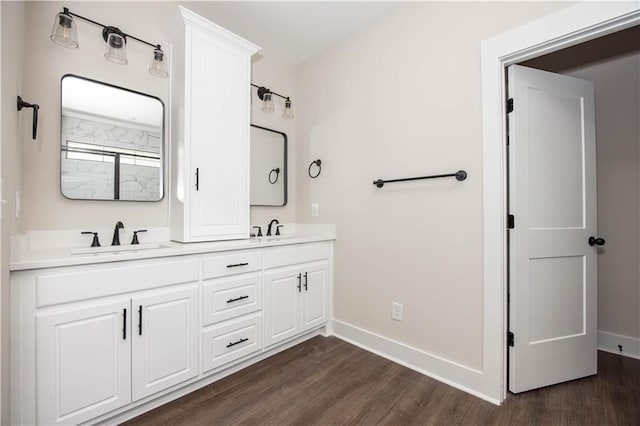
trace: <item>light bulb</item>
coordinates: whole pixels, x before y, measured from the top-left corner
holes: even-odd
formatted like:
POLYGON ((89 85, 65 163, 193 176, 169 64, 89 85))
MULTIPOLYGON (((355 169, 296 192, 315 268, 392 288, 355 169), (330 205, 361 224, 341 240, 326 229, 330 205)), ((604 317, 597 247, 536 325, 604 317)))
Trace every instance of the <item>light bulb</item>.
POLYGON ((168 78, 168 73, 166 67, 166 63, 164 60, 164 53, 159 46, 154 50, 154 54, 151 66, 148 71, 152 75, 156 77, 163 78, 168 78))
POLYGON ((79 46, 76 24, 71 15, 65 10, 65 12, 58 13, 54 19, 54 22, 50 37, 52 41, 61 46, 68 48, 78 48, 79 46))
POLYGON ((282 118, 287 119, 293 119, 294 117, 294 113, 292 105, 292 103, 288 97, 285 101, 284 111, 282 115, 282 118))
POLYGON ((272 98, 272 94, 269 92, 263 94, 263 105, 261 109, 264 112, 270 112, 268 113, 274 112, 274 106, 272 98))

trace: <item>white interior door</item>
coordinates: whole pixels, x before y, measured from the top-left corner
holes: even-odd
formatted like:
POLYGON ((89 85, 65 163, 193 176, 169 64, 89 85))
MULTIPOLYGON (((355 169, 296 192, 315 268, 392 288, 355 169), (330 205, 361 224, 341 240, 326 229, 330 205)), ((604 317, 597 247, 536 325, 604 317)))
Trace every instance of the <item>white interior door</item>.
POLYGON ((508 68, 508 89, 515 108, 508 114, 509 134, 509 208, 515 223, 509 233, 510 283, 509 329, 514 335, 514 345, 509 347, 509 390, 515 393, 583 377, 597 373, 597 283, 596 246, 589 246, 589 238, 597 233, 596 201, 594 90, 591 82, 515 65, 508 68))

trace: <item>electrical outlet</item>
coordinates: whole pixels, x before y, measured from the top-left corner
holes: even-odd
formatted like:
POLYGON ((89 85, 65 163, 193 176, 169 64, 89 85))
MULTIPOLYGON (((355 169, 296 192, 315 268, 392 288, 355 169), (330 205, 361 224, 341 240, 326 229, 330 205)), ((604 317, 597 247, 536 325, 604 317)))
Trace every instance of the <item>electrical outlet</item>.
POLYGON ((392 302, 392 308, 391 313, 392 319, 399 321, 403 321, 403 305, 400 303, 396 302, 392 302))
POLYGON ((312 205, 311 203, 311 215, 314 217, 318 217, 319 215, 319 213, 318 204, 313 203, 312 205))

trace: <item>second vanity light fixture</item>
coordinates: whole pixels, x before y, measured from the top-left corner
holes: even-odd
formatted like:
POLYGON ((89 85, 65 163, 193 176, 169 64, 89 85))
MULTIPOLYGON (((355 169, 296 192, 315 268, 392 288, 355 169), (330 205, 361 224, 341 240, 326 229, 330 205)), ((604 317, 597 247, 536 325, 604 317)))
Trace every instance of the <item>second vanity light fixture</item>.
POLYGON ((102 36, 106 43, 106 49, 104 55, 105 59, 113 63, 124 65, 128 63, 126 47, 127 39, 132 39, 154 48, 152 62, 148 72, 155 77, 168 78, 168 74, 161 45, 156 45, 122 32, 119 28, 105 25, 74 13, 70 12, 68 8, 64 7, 62 12, 57 14, 55 18, 50 38, 54 42, 59 45, 68 48, 79 48, 76 24, 73 18, 77 18, 101 27, 103 28, 102 36))
POLYGON ((250 85, 257 88, 257 95, 259 99, 263 101, 262 111, 271 113, 275 111, 273 100, 273 95, 277 96, 285 100, 283 113, 281 118, 290 119, 294 119, 294 113, 293 109, 292 102, 289 97, 284 96, 272 91, 264 86, 258 86, 254 84, 250 85))

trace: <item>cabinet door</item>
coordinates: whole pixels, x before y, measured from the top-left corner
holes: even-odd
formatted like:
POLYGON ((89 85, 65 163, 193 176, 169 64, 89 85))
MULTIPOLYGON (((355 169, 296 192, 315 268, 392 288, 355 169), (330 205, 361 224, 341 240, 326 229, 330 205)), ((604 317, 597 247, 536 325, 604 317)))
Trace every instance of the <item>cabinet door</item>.
POLYGON ((328 297, 328 266, 327 262, 320 262, 307 265, 303 267, 303 286, 301 296, 301 314, 302 318, 301 323, 302 331, 306 330, 325 323, 327 319, 328 297))
POLYGON ((151 294, 132 299, 133 317, 132 325, 132 383, 133 401, 137 400, 194 377, 198 374, 198 289, 196 285, 185 288, 150 292, 151 294))
POLYGON ((130 303, 128 299, 99 303, 89 302, 77 305, 78 307, 36 315, 37 376, 37 424, 78 424, 125 405, 131 401, 131 387, 130 377, 131 369, 130 346, 131 338, 129 330, 130 314, 130 303))
POLYGON ((265 347, 293 336, 300 330, 299 302, 301 289, 301 280, 302 274, 298 267, 273 270, 265 273, 264 284, 265 288, 264 309, 265 347))
POLYGON ((187 67, 191 82, 190 92, 187 97, 191 113, 189 118, 191 131, 189 139, 192 169, 188 173, 191 181, 190 236, 196 241, 212 236, 216 239, 228 239, 249 238, 249 148, 249 87, 250 57, 245 51, 224 44, 199 29, 192 30, 191 60, 187 67))

